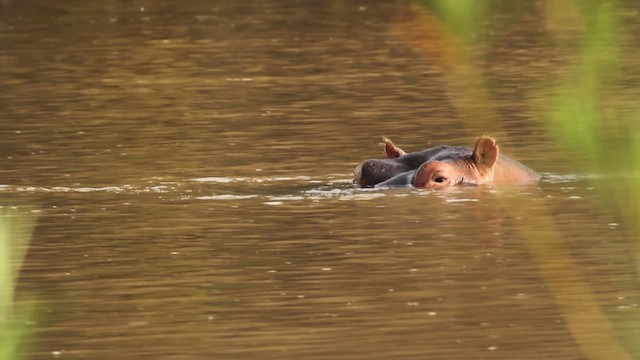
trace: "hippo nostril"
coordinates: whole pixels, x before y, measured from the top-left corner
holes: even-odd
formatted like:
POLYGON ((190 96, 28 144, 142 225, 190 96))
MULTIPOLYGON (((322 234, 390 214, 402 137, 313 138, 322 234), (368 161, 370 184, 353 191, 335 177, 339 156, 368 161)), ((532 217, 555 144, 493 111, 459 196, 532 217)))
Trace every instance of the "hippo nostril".
POLYGON ((473 182, 465 181, 465 178, 463 177, 461 177, 459 181, 456 185, 463 186, 477 186, 477 184, 473 182))

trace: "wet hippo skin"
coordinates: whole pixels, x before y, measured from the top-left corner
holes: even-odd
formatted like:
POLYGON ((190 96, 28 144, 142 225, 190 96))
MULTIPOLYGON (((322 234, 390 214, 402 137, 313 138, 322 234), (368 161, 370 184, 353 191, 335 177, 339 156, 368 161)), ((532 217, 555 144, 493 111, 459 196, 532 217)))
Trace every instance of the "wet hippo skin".
POLYGON ((395 145, 391 140, 384 138, 386 159, 367 159, 355 168, 353 182, 357 187, 378 187, 407 186, 431 188, 443 188, 452 186, 473 185, 492 183, 497 184, 529 184, 537 182, 541 177, 538 173, 519 162, 501 154, 495 140, 487 136, 479 136, 476 141, 473 149, 465 147, 442 145, 437 146, 418 152, 408 153, 395 145))

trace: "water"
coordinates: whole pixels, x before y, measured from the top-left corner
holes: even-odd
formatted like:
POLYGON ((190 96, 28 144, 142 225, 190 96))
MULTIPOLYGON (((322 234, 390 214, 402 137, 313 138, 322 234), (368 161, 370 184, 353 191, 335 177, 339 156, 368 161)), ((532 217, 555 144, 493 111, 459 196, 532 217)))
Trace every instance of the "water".
MULTIPOLYGON (((39 212, 38 226, 19 279, 17 302, 35 304, 34 334, 25 350, 27 358, 405 359, 588 359, 606 353, 616 356, 614 334, 633 359, 628 319, 637 318, 640 295, 629 234, 618 215, 600 206, 598 174, 574 174, 545 131, 538 111, 521 92, 539 90, 548 73, 520 71, 530 52, 493 51, 488 76, 493 82, 497 112, 491 121, 469 119, 465 110, 486 108, 484 100, 452 94, 466 85, 447 75, 438 60, 416 50, 402 26, 413 16, 408 2, 307 2, 285 1, 214 2, 191 0, 180 2, 4 2, 0 7, 0 111, 2 196, 7 205, 34 205, 39 212), (407 151, 442 143, 471 146, 476 136, 486 133, 496 136, 504 152, 546 175, 538 186, 509 188, 477 187, 438 192, 411 189, 369 190, 350 187, 351 171, 363 159, 381 156, 380 137, 386 134, 407 151), (608 321, 613 329, 597 328, 608 321)), ((541 33, 515 30, 500 22, 513 16, 532 30, 541 24, 536 16, 512 14, 506 9, 494 18, 496 37, 528 38, 525 47, 545 55, 554 51, 541 33)), ((535 66, 553 66, 546 57, 535 66)))

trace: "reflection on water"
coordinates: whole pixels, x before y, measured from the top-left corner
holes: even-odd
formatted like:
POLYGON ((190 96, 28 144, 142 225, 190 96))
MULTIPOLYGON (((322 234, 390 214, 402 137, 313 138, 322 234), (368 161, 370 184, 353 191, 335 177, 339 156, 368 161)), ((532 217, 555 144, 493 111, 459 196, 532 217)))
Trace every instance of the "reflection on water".
POLYGON ((536 110, 527 107, 527 91, 538 91, 562 57, 539 31, 538 13, 501 9, 489 20, 504 47, 492 48, 486 61, 499 110, 491 122, 469 122, 463 110, 487 107, 482 98, 452 96, 443 60, 436 25, 427 36, 431 47, 415 50, 415 29, 402 28, 416 18, 409 3, 257 1, 239 3, 191 0, 184 2, 35 3, 6 1, 0 4, 0 109, 2 196, 8 204, 37 204, 42 212, 17 288, 17 302, 33 302, 42 315, 33 326, 36 337, 24 351, 31 357, 105 358, 338 359, 586 359, 584 340, 605 352, 610 345, 596 328, 576 325, 574 313, 601 314, 624 344, 634 342, 623 320, 637 317, 640 297, 627 233, 619 218, 596 205, 597 192, 612 181, 588 182, 600 175, 568 173, 566 161, 543 131, 536 110), (352 169, 365 158, 381 157, 380 135, 390 136, 408 151, 438 144, 471 145, 476 136, 494 131, 496 123, 504 125, 497 135, 502 151, 546 175, 537 186, 508 188, 478 187, 436 192, 416 189, 354 189, 350 184, 352 169), (543 209, 562 236, 556 244, 549 244, 548 229, 539 225, 543 209), (537 245, 563 252, 547 258, 537 245))
POLYGON ((515 359, 527 348, 553 343, 527 358, 581 358, 563 318, 531 253, 511 225, 515 219, 504 209, 504 199, 528 197, 531 204, 552 203, 558 225, 568 235, 570 256, 579 264, 590 286, 595 290, 602 305, 617 317, 637 309, 638 295, 635 280, 625 272, 631 259, 625 261, 624 238, 615 219, 593 208, 593 189, 580 177, 557 176, 562 180, 516 189, 475 187, 436 192, 410 189, 373 190, 352 188, 346 183, 317 185, 308 177, 273 180, 269 190, 262 189, 269 181, 239 183, 235 194, 214 192, 225 181, 203 177, 155 191, 131 187, 114 191, 97 188, 86 193, 87 188, 31 192, 32 197, 43 204, 44 213, 22 282, 38 290, 39 298, 46 298, 47 321, 39 342, 37 355, 57 350, 69 356, 113 357, 125 352, 135 358, 169 353, 198 357, 206 356, 280 358, 292 353, 297 357, 372 358, 371 350, 357 344, 377 340, 369 346, 383 357, 394 356, 450 358, 494 357, 515 359))

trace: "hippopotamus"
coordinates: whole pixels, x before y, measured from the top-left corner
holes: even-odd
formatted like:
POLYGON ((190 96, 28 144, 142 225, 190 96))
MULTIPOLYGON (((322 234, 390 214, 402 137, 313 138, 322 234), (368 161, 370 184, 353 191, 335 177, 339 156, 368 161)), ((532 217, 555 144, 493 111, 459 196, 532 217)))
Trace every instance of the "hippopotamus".
POLYGON ((529 184, 536 183, 540 178, 539 174, 523 164, 500 153, 496 140, 488 136, 479 136, 476 141, 473 149, 466 147, 441 145, 416 152, 408 153, 398 147, 389 138, 383 138, 387 159, 367 159, 355 168, 353 183, 359 187, 379 187, 412 186, 418 188, 444 188, 454 186, 475 185, 492 183, 497 184, 529 184))

